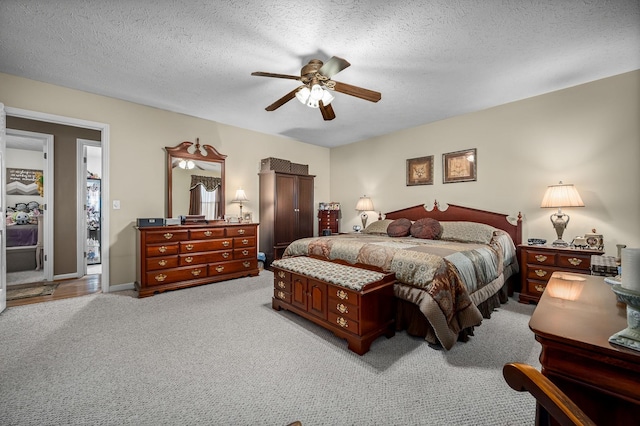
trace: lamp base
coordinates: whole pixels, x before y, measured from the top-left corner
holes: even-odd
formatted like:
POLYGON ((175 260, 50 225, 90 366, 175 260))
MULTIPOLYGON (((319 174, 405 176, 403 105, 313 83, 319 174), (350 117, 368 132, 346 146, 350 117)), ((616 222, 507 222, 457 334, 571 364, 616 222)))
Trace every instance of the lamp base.
POLYGON ((368 215, 366 213, 362 213, 361 216, 362 225, 362 229, 364 229, 366 228, 366 224, 368 219, 368 215))
POLYGON ((552 246, 557 247, 568 247, 569 245, 570 244, 560 238, 552 243, 552 246))

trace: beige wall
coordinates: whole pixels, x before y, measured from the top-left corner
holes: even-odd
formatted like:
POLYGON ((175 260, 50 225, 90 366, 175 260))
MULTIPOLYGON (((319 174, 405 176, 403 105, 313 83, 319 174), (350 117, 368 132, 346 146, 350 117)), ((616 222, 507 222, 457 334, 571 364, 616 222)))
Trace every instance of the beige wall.
POLYGON ((570 241, 575 235, 583 235, 593 228, 604 235, 606 253, 616 255, 616 243, 640 248, 640 70, 544 95, 398 132, 331 150, 331 199, 343 204, 342 231, 360 222, 355 207, 358 197, 365 194, 371 197, 375 207, 383 212, 423 203, 432 205, 435 198, 442 204, 450 203, 517 215, 519 211, 524 215, 524 238, 537 237, 553 241, 556 235, 548 217, 554 210, 540 208, 540 203, 547 186, 561 181, 575 184, 583 199, 586 207, 563 209, 571 218, 563 239, 570 241), (442 153, 477 147, 478 169, 476 182, 442 184, 442 153), (405 186, 406 159, 434 155, 434 184, 426 186, 405 186))
MULTIPOLYGON (((202 144, 212 145, 221 153, 227 155, 226 168, 226 210, 231 213, 238 209, 237 205, 229 203, 238 187, 243 186, 250 201, 243 205, 243 210, 254 212, 254 221, 258 219, 258 174, 260 159, 268 157, 284 158, 297 163, 309 164, 309 172, 315 175, 315 200, 329 200, 329 149, 319 147, 276 136, 272 136, 149 107, 30 80, 0 73, 0 100, 5 106, 110 124, 110 200, 121 200, 121 210, 110 210, 110 285, 132 283, 135 279, 135 233, 133 226, 137 217, 163 217, 165 213, 166 159, 163 147, 176 145, 185 140, 194 141, 197 136, 202 144)), ((112 206, 109 200, 105 208, 112 206)))

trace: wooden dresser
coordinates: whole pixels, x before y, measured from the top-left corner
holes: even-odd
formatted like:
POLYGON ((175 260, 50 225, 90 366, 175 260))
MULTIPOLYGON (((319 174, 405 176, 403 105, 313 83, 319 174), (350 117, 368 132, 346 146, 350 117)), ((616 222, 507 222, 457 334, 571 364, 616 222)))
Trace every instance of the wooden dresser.
POLYGON ((256 241, 258 224, 221 224, 145 227, 137 227, 137 266, 135 287, 141 298, 165 291, 205 284, 251 275, 255 276, 259 274, 256 241))
POLYGON ((609 343, 609 337, 627 327, 626 306, 616 302, 616 295, 602 277, 556 272, 552 276, 529 322, 529 326, 542 346, 540 358, 543 373, 566 394, 598 425, 626 425, 637 424, 640 417, 640 352, 609 343))
POLYGON ((518 246, 520 253, 521 283, 521 289, 519 297, 519 301, 523 303, 534 302, 538 302, 553 272, 560 271, 588 274, 590 273, 590 263, 592 255, 602 255, 604 251, 576 249, 565 247, 543 246, 525 245, 523 244, 518 246))

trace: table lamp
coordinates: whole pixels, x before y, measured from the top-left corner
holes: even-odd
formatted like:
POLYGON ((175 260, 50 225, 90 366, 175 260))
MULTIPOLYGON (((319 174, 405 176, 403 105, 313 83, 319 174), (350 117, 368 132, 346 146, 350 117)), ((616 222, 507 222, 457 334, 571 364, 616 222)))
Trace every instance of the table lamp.
POLYGON ((362 197, 360 197, 357 203, 356 208, 357 211, 361 212, 360 216, 362 221, 362 227, 363 231, 366 227, 366 223, 368 218, 366 211, 373 211, 374 207, 372 202, 370 198, 365 195, 362 197))
POLYGON ((584 204, 577 190, 573 184, 563 184, 561 180, 558 185, 550 185, 545 192, 541 205, 542 208, 558 208, 558 211, 550 216, 551 221, 557 234, 557 240, 553 242, 553 246, 564 247, 570 245, 562 239, 563 234, 570 219, 570 216, 562 212, 562 207, 584 207, 584 204))

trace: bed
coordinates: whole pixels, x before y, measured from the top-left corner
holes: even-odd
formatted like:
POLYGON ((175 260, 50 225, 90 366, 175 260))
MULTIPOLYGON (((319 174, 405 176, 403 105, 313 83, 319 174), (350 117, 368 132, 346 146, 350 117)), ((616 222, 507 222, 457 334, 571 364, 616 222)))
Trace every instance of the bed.
POLYGON ((37 202, 32 202, 28 203, 19 203, 14 207, 8 207, 5 219, 6 223, 6 242, 7 272, 16 272, 41 268, 40 255, 42 247, 42 235, 43 217, 39 210, 37 202))
POLYGON ((412 335, 423 337, 430 343, 451 349, 458 340, 466 341, 484 318, 489 318, 493 310, 508 300, 509 282, 514 281, 519 271, 515 246, 521 243, 521 214, 514 218, 502 214, 454 205, 441 210, 436 200, 432 208, 421 205, 387 213, 384 219, 372 223, 362 232, 300 239, 289 244, 282 257, 306 255, 346 261, 352 264, 359 263, 395 272, 398 282, 394 287, 396 302, 396 328, 412 335), (441 229, 439 234, 428 238, 418 232, 417 236, 397 236, 398 225, 404 225, 408 222, 410 226, 428 223, 431 229, 441 229))

